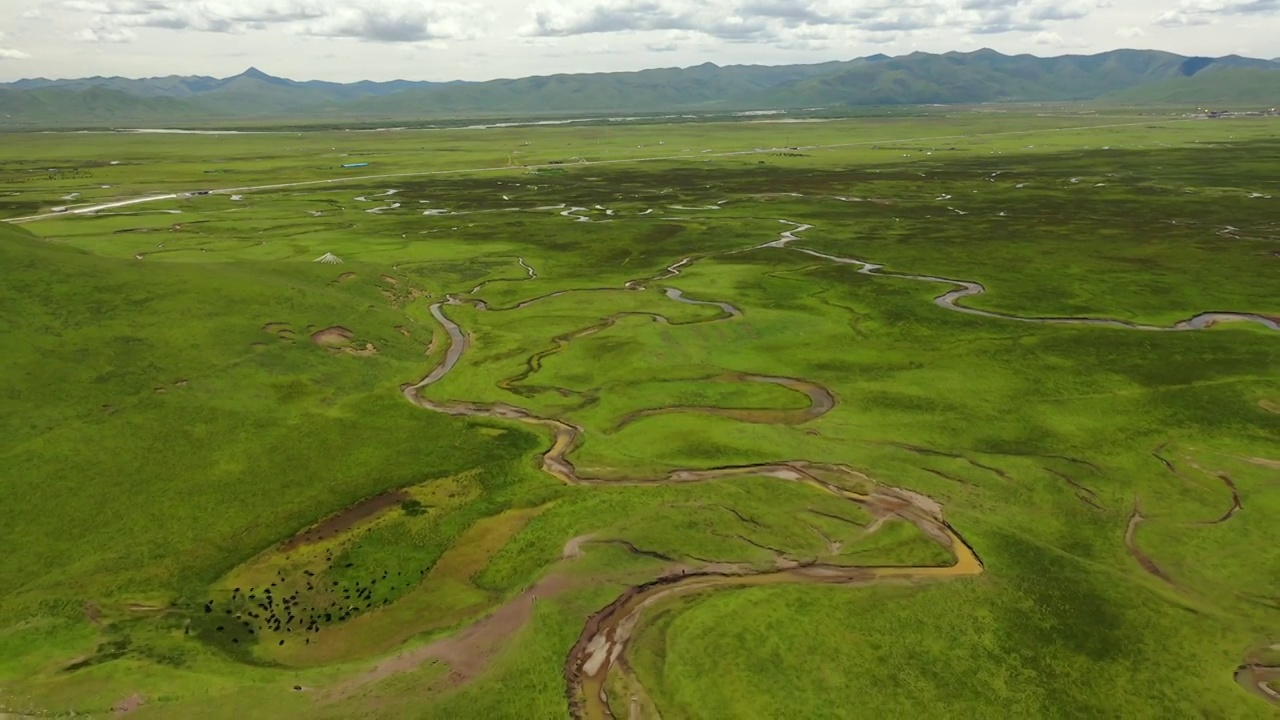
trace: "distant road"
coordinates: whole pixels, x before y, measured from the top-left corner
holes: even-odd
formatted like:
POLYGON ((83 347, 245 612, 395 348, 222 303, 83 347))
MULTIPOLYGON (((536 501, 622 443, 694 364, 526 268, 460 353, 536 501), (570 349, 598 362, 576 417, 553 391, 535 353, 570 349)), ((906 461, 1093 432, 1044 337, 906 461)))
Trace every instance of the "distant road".
MULTIPOLYGON (((984 137, 1028 135, 1147 125, 1158 123, 1187 122, 1188 119, 1153 119, 1137 122, 1075 126, 1029 130, 863 141, 848 143, 716 152, 588 161, 566 164, 535 164, 515 166, 509 165, 474 168, 425 171, 375 175, 345 176, 316 180, 200 191, 201 195, 219 195, 322 185, 332 185, 367 181, 432 176, 512 171, 516 169, 543 169, 592 165, 609 165, 679 160, 684 161, 720 157, 746 156, 798 150, 821 150, 863 146, 966 139, 984 137)), ((193 191, 128 199, 102 204, 68 208, 64 211, 5 220, 10 223, 26 223, 78 214, 90 214, 103 210, 144 203, 193 196, 193 191)))

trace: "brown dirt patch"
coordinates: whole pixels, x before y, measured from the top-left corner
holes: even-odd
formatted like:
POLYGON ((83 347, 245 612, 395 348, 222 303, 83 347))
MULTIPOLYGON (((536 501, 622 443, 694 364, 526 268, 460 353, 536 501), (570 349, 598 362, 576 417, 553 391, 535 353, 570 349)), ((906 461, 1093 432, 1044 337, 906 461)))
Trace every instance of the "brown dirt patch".
POLYGON ((275 334, 283 330, 291 330, 291 323, 283 322, 268 322, 261 327, 263 332, 275 334))
POLYGON ((411 331, 403 326, 396 326, 394 329, 398 332, 405 337, 411 337, 411 331))
POLYGON ((592 535, 588 534, 578 536, 570 539, 565 545, 562 552, 562 559, 572 559, 580 557, 583 553, 583 545, 592 539, 592 535))
POLYGON ((116 703, 113 709, 116 716, 121 716, 126 715, 135 711, 144 705, 146 701, 146 698, 136 692, 128 697, 116 703))
POLYGON ((1220 518, 1214 524, 1225 522, 1230 519, 1237 513, 1243 509, 1241 497, 1237 487, 1233 480, 1226 473, 1218 473, 1217 477, 1222 480, 1231 493, 1232 497, 1232 505, 1228 511, 1220 518))
POLYGON ((465 683, 478 675, 495 655, 510 643, 512 637, 531 619, 537 600, 555 597, 575 587, 578 581, 564 573, 553 573, 507 603, 488 616, 455 634, 383 661, 367 672, 352 678, 333 688, 330 694, 332 700, 338 700, 349 696, 360 689, 395 675, 414 671, 428 663, 445 662, 451 669, 446 681, 451 684, 465 683))
POLYGON ((339 277, 335 280, 339 283, 345 283, 357 278, 357 274, 354 272, 345 272, 338 276, 339 277))
POLYGON ((365 343, 364 348, 358 349, 349 347, 343 349, 343 352, 347 354, 359 357, 370 357, 378 354, 379 350, 373 343, 365 343))
POLYGON ((1264 399, 1259 401, 1258 406, 1265 410, 1272 413, 1280 414, 1280 402, 1272 401, 1273 400, 1264 399))
POLYGON ((1129 518, 1124 538, 1127 549, 1131 555, 1147 573, 1172 586, 1177 587, 1175 582, 1152 560, 1142 552, 1136 543, 1136 532, 1138 527, 1145 519, 1136 505, 1129 518))
POLYGON ((154 613, 163 613, 168 611, 168 607, 138 603, 131 603, 125 606, 128 611, 135 613, 149 614, 154 613))
POLYGON ((95 626, 102 626, 102 610, 94 603, 86 600, 82 607, 85 617, 95 626))
POLYGON ((379 279, 383 282, 388 284, 394 287, 398 287, 398 280, 390 276, 386 275, 381 275, 379 279))
POLYGON ((322 521, 316 525, 286 541, 281 547, 282 551, 287 552, 334 536, 347 531, 356 525, 372 518, 408 499, 410 495, 405 490, 396 490, 372 497, 354 505, 322 521))
POLYGON ((476 587, 473 577, 487 567, 492 559, 539 509, 508 511, 476 522, 458 537, 437 561, 420 584, 396 602, 404 604, 388 609, 389 615, 377 612, 363 613, 328 629, 304 649, 300 646, 271 653, 270 658, 287 664, 313 667, 363 658, 383 657, 414 646, 413 639, 427 633, 441 633, 479 619, 494 611, 502 599, 476 587))
POLYGON ((347 347, 354 340, 355 336, 354 332, 344 327, 338 326, 334 326, 316 332, 311 335, 311 339, 313 343, 321 347, 342 348, 347 347))

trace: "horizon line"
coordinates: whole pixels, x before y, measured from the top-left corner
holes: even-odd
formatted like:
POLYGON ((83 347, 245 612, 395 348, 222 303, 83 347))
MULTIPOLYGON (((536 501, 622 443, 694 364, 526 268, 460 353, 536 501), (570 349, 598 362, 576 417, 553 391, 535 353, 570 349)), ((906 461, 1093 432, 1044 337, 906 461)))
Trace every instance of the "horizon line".
POLYGON ((591 72, 572 72, 495 77, 482 80, 414 80, 403 78, 384 80, 365 79, 343 82, 319 78, 299 79, 277 75, 261 70, 256 62, 239 73, 222 77, 195 74, 191 75, 170 74, 133 77, 118 75, 99 75, 51 78, 43 76, 23 77, 16 80, 0 82, 0 86, 32 81, 61 82, 96 80, 120 80, 143 81, 173 78, 207 78, 217 80, 229 80, 256 72, 267 77, 297 83, 321 82, 339 85, 352 85, 362 83, 386 84, 399 82, 431 84, 477 84, 538 78, 592 75, 621 75, 668 70, 683 71, 710 65, 719 69, 739 67, 767 67, 812 66, 836 63, 847 63, 871 58, 896 59, 919 55, 945 56, 956 55, 994 54, 1009 58, 1026 57, 1041 59, 1054 59, 1074 57, 1092 57, 1121 52, 1140 52, 1161 53, 1189 59, 1217 59, 1237 57, 1267 62, 1278 62, 1277 59, 1230 54, 1221 56, 1187 55, 1168 50, 1148 48, 1119 47, 1092 53, 1065 53, 1057 55, 1038 55, 1031 53, 1007 54, 989 47, 984 47, 970 51, 951 50, 943 52, 914 51, 898 55, 879 53, 842 59, 795 63, 733 63, 722 65, 710 61, 689 65, 644 67, 640 69, 591 72))

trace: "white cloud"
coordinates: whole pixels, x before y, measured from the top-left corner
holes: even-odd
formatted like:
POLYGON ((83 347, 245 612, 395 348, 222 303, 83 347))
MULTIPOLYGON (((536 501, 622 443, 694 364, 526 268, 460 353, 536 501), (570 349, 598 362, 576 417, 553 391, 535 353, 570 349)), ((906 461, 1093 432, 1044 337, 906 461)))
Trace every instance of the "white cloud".
POLYGON ((1233 16, 1247 18, 1256 18, 1280 16, 1280 0, 1181 0, 1177 8, 1161 12, 1153 18, 1152 25, 1174 27, 1199 26, 1209 24, 1220 18, 1233 16))
POLYGON ((1209 18, 1199 14, 1189 13, 1179 10, 1170 10, 1161 13, 1152 20, 1153 25, 1165 27, 1182 27, 1208 25, 1211 22, 1209 18))
POLYGON ((1275 38, 1280 36, 1279 0, 1123 0, 1002 0, 0 0, 0 25, 12 35, 0 47, 18 47, 38 58, 0 63, 0 82, 27 74, 72 77, 94 74, 142 76, 171 74, 228 76, 252 64, 295 79, 483 79, 569 72, 634 70, 647 67, 761 63, 775 65, 841 60, 878 53, 969 51, 988 46, 1003 53, 1057 54, 1057 48, 1084 47, 1095 53, 1121 46, 1151 47, 1187 55, 1277 54, 1275 38), (1036 45, 1038 33, 1057 33, 1065 45, 1036 45), (134 42, 126 51, 112 44, 134 42), (598 52, 601 44, 617 52, 598 52))
POLYGON ((376 42, 415 42, 450 39, 466 39, 480 36, 479 29, 485 24, 480 13, 461 5, 434 4, 429 6, 403 2, 370 4, 366 2, 338 9, 301 26, 302 34, 326 37, 352 38, 376 42))
POLYGON ((20 60, 29 59, 31 56, 27 53, 16 49, 0 48, 0 60, 20 60))
POLYGON ((1032 36, 1031 41, 1036 46, 1061 50, 1078 50, 1090 47, 1089 43, 1081 37, 1072 35, 1064 36, 1056 32, 1042 31, 1032 36))
POLYGON ((126 27, 112 26, 99 24, 79 31, 73 36, 78 40, 85 42, 118 44, 131 42, 136 39, 137 35, 134 31, 126 27))
POLYGON ((680 0, 544 0, 530 9, 531 18, 521 32, 531 36, 562 37, 607 33, 629 33, 674 30, 690 31, 727 42, 750 42, 809 47, 824 42, 812 31, 822 28, 848 28, 859 32, 862 36, 883 39, 887 33, 911 33, 930 29, 947 28, 975 34, 1043 31, 1051 24, 1082 19, 1098 8, 1108 6, 1109 0, 884 0, 705 0, 696 4, 680 0))
POLYGON ((291 34, 335 38, 348 38, 387 43, 416 43, 437 40, 476 37, 476 28, 483 26, 483 16, 470 6, 452 3, 424 3, 417 0, 387 0, 353 3, 334 0, 62 0, 61 9, 90 16, 89 27, 77 35, 79 39, 95 42, 126 42, 134 38, 138 29, 236 34, 278 29, 291 34))

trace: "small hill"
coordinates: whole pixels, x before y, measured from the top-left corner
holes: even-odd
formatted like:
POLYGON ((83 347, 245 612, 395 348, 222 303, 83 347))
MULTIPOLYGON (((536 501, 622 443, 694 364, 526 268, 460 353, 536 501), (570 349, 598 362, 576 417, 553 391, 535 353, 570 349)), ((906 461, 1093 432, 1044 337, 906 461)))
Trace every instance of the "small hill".
POLYGON ((209 116, 209 110, 200 102, 167 97, 138 97, 121 91, 98 87, 91 87, 81 90, 58 87, 48 87, 26 90, 0 87, 0 130, 21 129, 25 127, 92 125, 143 122, 175 122, 196 120, 209 116))
POLYGON ((1131 104, 1209 106, 1219 109, 1260 109, 1280 106, 1280 72, 1273 70, 1254 69, 1243 67, 1219 67, 1188 77, 1174 79, 1107 95, 1102 100, 1131 104))
POLYGON ((688 68, 669 68, 617 73, 567 74, 445 85, 412 89, 363 102, 362 109, 378 115, 410 115, 428 112, 575 112, 652 111, 686 109, 740 108, 762 92, 833 71, 840 63, 781 66, 720 66, 708 63, 688 68))
POLYGON ((988 49, 969 53, 949 53, 937 55, 922 52, 875 62, 853 62, 841 71, 784 87, 763 101, 777 104, 854 106, 861 105, 938 104, 1015 101, 1086 100, 1123 89, 1190 76, 1221 64, 1271 63, 1241 59, 1188 58, 1164 52, 1121 50, 1096 55, 1041 58, 1029 55, 1007 56, 988 49))

